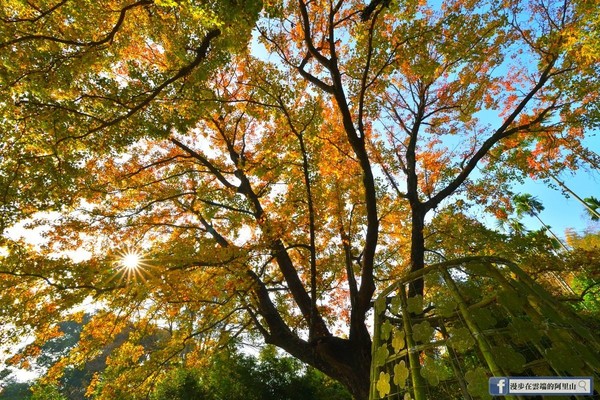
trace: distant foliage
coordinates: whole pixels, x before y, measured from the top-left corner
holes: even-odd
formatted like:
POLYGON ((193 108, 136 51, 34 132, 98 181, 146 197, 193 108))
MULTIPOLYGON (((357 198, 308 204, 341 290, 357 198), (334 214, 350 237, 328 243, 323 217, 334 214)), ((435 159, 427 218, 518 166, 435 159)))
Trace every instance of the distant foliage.
POLYGON ((277 355, 273 348, 267 347, 258 358, 236 352, 226 352, 219 355, 214 359, 210 367, 200 370, 178 369, 169 374, 157 388, 151 399, 155 400, 218 400, 222 399, 235 400, 350 400, 351 396, 343 386, 315 370, 290 357, 282 357, 277 355))

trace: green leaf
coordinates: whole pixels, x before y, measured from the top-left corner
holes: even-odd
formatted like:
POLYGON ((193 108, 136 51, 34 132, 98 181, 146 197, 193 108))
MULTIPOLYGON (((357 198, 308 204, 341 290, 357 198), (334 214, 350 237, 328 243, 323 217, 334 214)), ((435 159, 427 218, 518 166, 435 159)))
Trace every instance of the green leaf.
POLYGON ((539 328, 530 320, 523 318, 513 318, 509 324, 510 334, 515 343, 522 344, 529 342, 539 343, 543 335, 539 328))
POLYGON ((177 1, 171 0, 155 0, 156 5, 164 7, 177 7, 178 3, 177 1))
POLYGON ((488 384, 488 375, 486 370, 481 367, 469 371, 465 374, 465 378, 467 382, 467 390, 471 395, 480 397, 483 399, 489 399, 493 398, 489 395, 488 384))
POLYGON ((422 367, 420 372, 423 377, 428 381, 430 385, 434 386, 438 385, 440 381, 445 380, 450 378, 452 374, 449 368, 440 360, 434 359, 430 357, 427 357, 422 367))
POLYGON ((400 310, 401 306, 401 301, 400 297, 397 296, 392 298, 391 303, 390 311, 395 314, 398 314, 400 310))
POLYGON ((390 337, 391 332, 393 327, 389 320, 387 320, 381 325, 380 329, 381 334, 381 338, 383 341, 387 341, 390 337))
POLYGON ((450 317, 454 312, 457 306, 456 301, 452 297, 448 296, 447 297, 443 297, 435 301, 435 307, 436 313, 444 317, 450 317))
POLYGON ((520 373, 523 372, 526 361, 525 357, 521 354, 516 351, 511 347, 505 346, 497 346, 492 348, 492 353, 496 362, 500 368, 510 372, 520 373))
POLYGON ((499 304, 505 307, 512 312, 516 314, 519 314, 523 312, 523 308, 526 302, 526 300, 516 292, 511 290, 505 290, 497 293, 497 300, 499 304))
POLYGON ((391 389, 390 382, 390 374, 383 372, 381 372, 379 378, 377 382, 376 387, 379 393, 380 398, 382 398, 389 394, 391 389))
POLYGON ((489 270, 488 265, 490 265, 481 261, 475 261, 466 264, 467 270, 477 276, 491 277, 492 276, 489 270))
POLYGON ((422 376, 426 379, 431 386, 436 386, 439 384, 440 380, 436 373, 423 367, 422 367, 420 372, 422 376))
POLYGON ((413 325, 413 336, 417 341, 426 342, 430 341, 432 334, 433 336, 434 328, 426 321, 418 324, 413 325))
POLYGON ((394 349, 395 353, 399 353, 405 346, 405 332, 402 330, 395 328, 394 327, 393 334, 392 342, 392 346, 394 349))
POLYGON ((587 346, 585 342, 574 342, 569 344, 575 352, 580 356, 582 360, 590 365, 592 365, 597 362, 597 354, 593 354, 589 351, 589 347, 587 346))
POLYGON ((467 281, 465 284, 461 285, 461 291, 466 302, 474 301, 478 301, 476 300, 481 298, 481 287, 474 282, 467 281))
POLYGON ((475 341, 469 330, 465 326, 464 327, 452 329, 449 333, 448 345, 452 347, 456 351, 460 353, 465 352, 472 348, 475 343, 475 341))
POLYGON ((405 360, 401 360, 399 363, 394 366, 394 378, 393 380, 394 384, 395 384, 401 388, 405 388, 406 386, 406 381, 409 375, 409 370, 406 366, 405 360))
POLYGON ((381 366, 385 364, 389 355, 389 352, 386 344, 385 343, 377 349, 375 353, 374 360, 376 366, 381 366))
POLYGON ((386 297, 380 297, 382 298, 378 298, 375 302, 375 308, 376 312, 381 313, 382 313, 385 311, 386 307, 386 297))
POLYGON ((407 299, 407 307, 408 311, 415 314, 419 314, 422 313, 423 309, 423 296, 419 295, 415 296, 407 299))
POLYGON ((481 329, 488 329, 492 328, 496 326, 497 322, 493 315, 493 310, 481 308, 478 308, 470 310, 470 314, 476 322, 478 327, 481 329))
POLYGON ((555 369, 559 371, 566 372, 572 375, 578 375, 583 367, 583 362, 579 356, 572 349, 560 344, 556 344, 546 351, 545 357, 553 367, 555 369))

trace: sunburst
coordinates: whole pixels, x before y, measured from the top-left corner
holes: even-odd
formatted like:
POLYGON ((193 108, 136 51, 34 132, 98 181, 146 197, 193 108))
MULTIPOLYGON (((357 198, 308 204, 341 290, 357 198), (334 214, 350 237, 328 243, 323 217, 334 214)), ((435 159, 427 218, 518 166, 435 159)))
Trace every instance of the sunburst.
POLYGON ((134 280, 144 280, 147 278, 149 266, 148 260, 140 249, 129 248, 120 252, 119 251, 115 264, 116 270, 120 281, 124 279, 129 281, 134 280))
POLYGON ((142 257, 140 253, 136 252, 131 252, 131 251, 126 253, 125 254, 120 261, 121 264, 123 268, 130 271, 134 271, 141 267, 141 261, 142 257))

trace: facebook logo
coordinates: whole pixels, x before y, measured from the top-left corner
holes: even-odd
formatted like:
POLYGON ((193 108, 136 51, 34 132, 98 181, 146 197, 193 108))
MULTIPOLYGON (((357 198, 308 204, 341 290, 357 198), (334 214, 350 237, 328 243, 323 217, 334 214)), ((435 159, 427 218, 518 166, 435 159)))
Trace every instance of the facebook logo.
POLYGON ((575 377, 521 377, 489 377, 489 393, 493 396, 520 395, 592 395, 594 392, 594 384, 593 377, 587 377, 583 376, 575 377))
POLYGON ((490 395, 506 395, 508 392, 508 379, 505 377, 490 377, 489 380, 489 391, 490 395))

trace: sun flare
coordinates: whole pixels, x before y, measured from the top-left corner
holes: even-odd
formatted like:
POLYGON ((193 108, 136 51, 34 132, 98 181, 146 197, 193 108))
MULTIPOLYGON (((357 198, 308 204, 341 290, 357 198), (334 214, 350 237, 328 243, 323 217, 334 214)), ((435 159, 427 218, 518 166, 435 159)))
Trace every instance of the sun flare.
POLYGON ((117 259, 115 261, 115 266, 120 280, 124 279, 129 280, 146 280, 148 272, 146 267, 149 267, 143 253, 139 250, 135 249, 128 249, 123 251, 119 252, 117 259))
POLYGON ((139 268, 140 268, 141 262, 141 256, 142 255, 137 252, 130 251, 125 254, 121 260, 122 267, 128 270, 135 270, 139 268))

